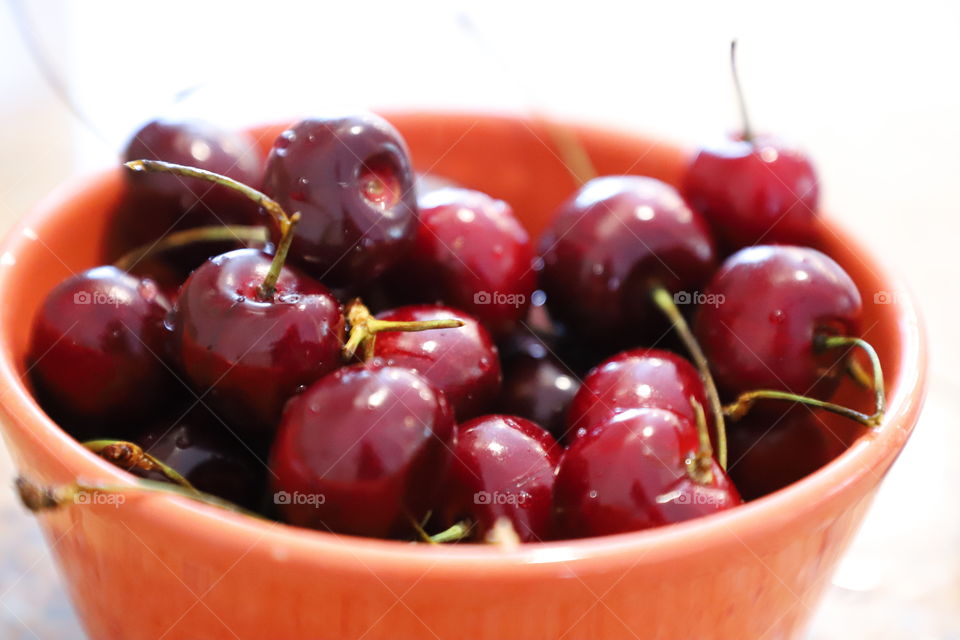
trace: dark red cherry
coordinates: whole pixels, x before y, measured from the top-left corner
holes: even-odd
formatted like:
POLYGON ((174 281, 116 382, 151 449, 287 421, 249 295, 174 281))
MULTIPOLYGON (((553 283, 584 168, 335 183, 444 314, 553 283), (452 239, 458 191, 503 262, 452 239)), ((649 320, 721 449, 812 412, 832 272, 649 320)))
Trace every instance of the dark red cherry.
MULTIPOLYGON (((159 420, 134 440, 148 453, 171 467, 183 476, 197 489, 249 509, 257 507, 264 493, 266 464, 223 423, 204 407, 200 405, 185 414, 170 420, 159 420)), ((154 472, 147 472, 148 479, 163 479, 154 472)))
POLYGON ((440 512, 441 524, 447 528, 461 521, 471 524, 471 539, 483 541, 500 517, 508 520, 522 542, 542 541, 550 538, 552 522, 552 494, 555 472, 562 450, 552 436, 537 424, 518 417, 506 415, 487 415, 458 425, 449 474, 445 483, 440 512))
POLYGON ((650 333, 655 326, 657 338, 666 326, 651 301, 650 288, 659 283, 672 292, 694 292, 707 280, 715 268, 714 245, 706 224, 697 213, 690 209, 672 187, 652 178, 633 176, 610 176, 591 180, 560 208, 540 241, 542 261, 541 284, 546 293, 551 316, 580 335, 596 342, 608 342, 619 337, 635 344, 637 334, 650 333))
POLYGON ((567 409, 580 387, 579 378, 553 352, 547 342, 521 329, 524 333, 524 338, 514 339, 508 356, 502 352, 503 382, 500 398, 500 412, 522 417, 542 426, 557 438, 561 438, 566 430, 567 409))
MULTIPOLYGON (((252 137, 239 132, 226 131, 206 122, 154 120, 148 123, 135 133, 123 152, 123 162, 141 159, 158 160, 202 169, 223 175, 256 188, 261 181, 262 163, 260 154, 252 137)), ((125 175, 134 191, 155 198, 165 198, 176 202, 185 219, 178 223, 178 227, 199 226, 186 223, 194 217, 224 216, 233 217, 237 205, 245 212, 256 211, 238 194, 223 187, 195 179, 167 174, 129 172, 125 175)), ((231 221, 252 223, 251 218, 243 217, 231 221)))
POLYGON ((343 368, 321 379, 288 403, 271 455, 275 500, 285 520, 296 525, 349 534, 384 537, 411 530, 411 523, 422 521, 434 502, 446 471, 455 424, 443 394, 412 370, 396 367, 386 367, 369 363, 343 368))
MULTIPOLYGON (((255 204, 228 188, 193 178, 169 174, 142 172, 124 172, 128 187, 114 213, 108 243, 108 259, 112 261, 127 251, 157 240, 173 231, 201 226, 220 226, 226 224, 258 224, 259 214, 255 204)), ((256 188, 262 179, 262 160, 253 138, 243 133, 226 131, 207 123, 195 121, 179 122, 156 120, 147 124, 134 134, 123 153, 123 161, 146 159, 159 160, 198 168, 221 174, 256 188)), ((164 254, 164 261, 179 265, 188 270, 196 267, 207 257, 237 246, 221 243, 183 248, 164 254)))
MULTIPOLYGON (((669 410, 695 424, 696 416, 690 400, 695 399, 704 408, 709 407, 704 386, 694 366, 685 359, 671 352, 657 349, 637 349, 619 353, 600 364, 588 374, 570 406, 567 418, 567 438, 578 436, 607 421, 617 414, 644 407, 669 410)), ((706 418, 713 432, 712 414, 706 418)))
POLYGON ((779 418, 772 418, 763 414, 751 414, 728 429, 730 454, 729 474, 745 500, 753 500, 783 488, 814 472, 832 459, 838 451, 839 443, 806 407, 795 407, 779 418))
POLYGON ((28 357, 28 368, 44 405, 52 415, 70 426, 75 436, 81 439, 96 436, 124 436, 141 416, 154 407, 166 392, 171 376, 164 361, 170 336, 163 323, 171 307, 152 281, 135 278, 110 265, 91 269, 66 279, 48 294, 34 321, 28 357))
POLYGON ((513 331, 526 313, 536 285, 536 274, 533 269, 534 252, 528 234, 514 216, 509 204, 480 192, 466 189, 449 188, 432 191, 419 198, 420 226, 413 249, 392 281, 406 292, 409 300, 417 302, 439 302, 464 310, 480 320, 495 338, 501 338, 513 331))
POLYGON ((272 258, 259 250, 241 249, 217 256, 198 268, 183 285, 175 309, 175 323, 177 356, 188 379, 199 393, 206 393, 211 405, 231 423, 246 431, 271 431, 277 426, 284 403, 302 386, 309 384, 340 365, 344 326, 344 319, 340 304, 324 286, 295 268, 283 266, 273 294, 266 299, 261 297, 260 286, 271 266, 272 258))
POLYGON ((444 393, 460 422, 489 411, 499 392, 501 383, 501 370, 497 349, 486 330, 471 316, 459 310, 439 306, 423 305, 401 307, 378 315, 377 319, 393 321, 425 321, 450 318, 464 321, 462 327, 418 332, 384 332, 375 339, 374 355, 389 365, 408 368, 418 372, 433 386, 444 393))
POLYGON ((750 140, 732 139, 719 145, 699 149, 688 166, 683 181, 682 192, 692 206, 703 214, 724 246, 731 250, 759 243, 809 244, 814 241, 819 192, 817 175, 808 157, 797 149, 769 136, 757 136, 750 140))
POLYGON ((709 479, 697 479, 687 464, 698 454, 698 436, 695 424, 673 412, 661 409, 641 408, 619 414, 574 441, 564 453, 559 466, 554 488, 554 496, 560 536, 583 537, 634 531, 682 521, 728 509, 741 503, 737 490, 717 462, 710 458, 706 469, 709 479))
POLYGON ((700 306, 695 319, 695 333, 709 361, 718 386, 731 395, 758 389, 772 389, 825 399, 833 392, 843 370, 844 350, 821 351, 814 347, 817 334, 854 336, 858 334, 862 309, 861 298, 856 286, 847 273, 828 256, 812 248, 783 246, 756 246, 743 249, 729 257, 705 289, 705 294, 716 300, 717 304, 700 306))
POLYGON ((268 157, 263 190, 278 202, 291 216, 298 212, 303 216, 291 247, 291 257, 302 264, 316 277, 337 287, 370 280, 396 264, 410 248, 417 230, 416 201, 406 145, 396 130, 382 118, 370 115, 328 119, 310 119, 302 121, 280 135, 268 157))

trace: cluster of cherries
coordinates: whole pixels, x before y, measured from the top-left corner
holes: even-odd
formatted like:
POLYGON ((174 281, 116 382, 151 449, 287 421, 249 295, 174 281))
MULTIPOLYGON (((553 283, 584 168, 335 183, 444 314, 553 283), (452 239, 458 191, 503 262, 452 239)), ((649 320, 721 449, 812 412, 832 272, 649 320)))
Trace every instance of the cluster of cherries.
POLYGON ((875 425, 882 414, 882 379, 868 381, 877 393, 877 411, 870 416, 829 402, 844 372, 858 371, 850 349, 858 345, 877 358, 858 336, 863 305, 856 285, 837 263, 816 249, 817 177, 805 156, 773 139, 750 135, 695 153, 680 190, 647 176, 609 176, 590 179, 562 205, 536 246, 506 203, 478 191, 416 180, 404 141, 390 124, 373 115, 301 121, 279 135, 264 163, 249 137, 194 123, 155 121, 138 131, 125 151, 128 181, 107 244, 112 263, 71 276, 50 292, 35 321, 28 363, 38 398, 50 415, 92 450, 146 478, 172 483, 199 499, 218 499, 297 525, 361 536, 481 541, 506 535, 523 542, 599 535, 650 528, 724 510, 790 483, 827 461, 827 443, 807 403, 875 425), (685 308, 693 312, 692 330, 674 302, 693 296, 706 302, 685 308), (678 340, 680 349, 639 347, 678 340))

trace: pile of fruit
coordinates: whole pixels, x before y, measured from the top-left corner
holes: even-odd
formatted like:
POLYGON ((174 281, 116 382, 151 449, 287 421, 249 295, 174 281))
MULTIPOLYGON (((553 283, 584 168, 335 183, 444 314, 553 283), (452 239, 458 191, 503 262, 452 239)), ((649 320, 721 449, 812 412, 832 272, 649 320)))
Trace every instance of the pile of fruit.
POLYGON ((831 449, 814 413, 818 407, 876 426, 883 414, 883 385, 876 354, 859 336, 862 307, 856 284, 833 259, 816 249, 817 179, 807 157, 775 140, 745 133, 720 148, 701 148, 693 157, 680 190, 648 176, 606 176, 589 179, 561 206, 541 238, 532 240, 508 204, 489 195, 413 172, 406 144, 388 121, 369 115, 301 121, 279 135, 265 161, 249 137, 197 123, 154 121, 136 133, 125 152, 127 182, 106 243, 111 263, 71 276, 50 292, 35 319, 28 364, 38 402, 63 428, 95 452, 140 476, 139 490, 171 490, 234 509, 334 533, 423 541, 543 541, 641 530, 725 510, 786 485, 826 463, 831 449), (876 411, 868 415, 829 401, 847 373, 875 392, 876 411), (869 355, 873 375, 854 355, 869 355))

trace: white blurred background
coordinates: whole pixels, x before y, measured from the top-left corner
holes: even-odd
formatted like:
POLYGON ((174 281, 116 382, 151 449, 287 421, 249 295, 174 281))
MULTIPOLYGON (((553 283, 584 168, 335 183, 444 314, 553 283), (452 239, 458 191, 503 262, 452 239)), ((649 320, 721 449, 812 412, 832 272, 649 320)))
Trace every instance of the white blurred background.
MULTIPOLYGON (((867 524, 850 551, 816 617, 810 638, 960 639, 960 437, 960 339, 957 335, 960 205, 960 3, 944 1, 771 3, 657 2, 522 3, 518 2, 268 2, 72 0, 0 0, 0 228, 5 229, 62 179, 115 161, 122 143, 140 122, 156 115, 194 115, 233 125, 346 106, 423 105, 539 111, 622 125, 692 144, 721 135, 738 126, 727 60, 729 39, 739 37, 741 74, 755 126, 801 142, 818 162, 826 207, 855 229, 904 276, 919 296, 931 336, 932 376, 927 409, 915 436, 883 488, 867 524), (64 97, 83 115, 70 113, 64 97)), ((0 508, 0 638, 82 638, 33 522, 4 494, 0 508)), ((1 482, 13 476, 4 458, 1 482)))

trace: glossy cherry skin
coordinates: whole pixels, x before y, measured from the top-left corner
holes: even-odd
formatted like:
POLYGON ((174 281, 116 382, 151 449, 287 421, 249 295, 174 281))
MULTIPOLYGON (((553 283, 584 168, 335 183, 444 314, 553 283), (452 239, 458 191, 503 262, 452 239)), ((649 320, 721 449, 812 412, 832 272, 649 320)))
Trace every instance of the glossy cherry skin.
POLYGON ((472 523, 471 539, 482 541, 500 517, 508 519, 522 542, 544 541, 551 537, 553 484, 562 449, 548 432, 531 421, 508 415, 488 415, 457 425, 451 465, 445 486, 440 511, 442 526, 448 527, 460 522, 472 523))
POLYGON ((276 428, 284 403, 300 389, 341 365, 344 319, 340 304, 324 286, 295 268, 283 267, 274 294, 269 300, 259 300, 258 289, 271 264, 271 257, 258 250, 241 249, 212 258, 193 273, 183 286, 175 308, 175 324, 177 356, 183 371, 195 389, 226 419, 240 429, 252 432, 271 432, 276 428))
POLYGON ((28 357, 29 370, 45 408, 56 418, 63 421, 77 438, 122 436, 129 432, 134 422, 163 397, 172 378, 164 360, 170 335, 164 323, 171 306, 152 281, 135 278, 110 265, 91 269, 66 279, 48 294, 34 321, 28 357))
POLYGON ((826 464, 839 452, 840 444, 819 421, 817 417, 806 407, 796 407, 777 419, 764 414, 752 413, 728 427, 729 459, 729 474, 745 500, 753 500, 783 488, 807 476, 826 464))
POLYGON ((417 231, 417 211, 412 172, 405 143, 395 129, 383 119, 373 115, 330 119, 309 119, 300 122, 278 136, 268 157, 263 190, 278 201, 289 215, 299 212, 302 218, 296 230, 290 253, 291 257, 324 282, 336 287, 370 280, 396 264, 410 249, 417 231))
POLYGON ((701 484, 693 480, 686 470, 686 462, 697 450, 697 432, 693 423, 673 412, 661 409, 641 408, 619 414, 575 441, 564 453, 558 468, 554 491, 559 536, 586 537, 640 530, 690 519, 728 509, 742 503, 737 490, 716 461, 711 464, 712 482, 701 484))
POLYGON ((422 521, 437 498, 437 493, 447 469, 455 428, 453 415, 442 393, 410 369, 372 364, 363 364, 342 368, 316 382, 288 404, 270 456, 275 495, 282 516, 289 523, 338 533, 383 537, 409 532, 412 521, 422 521))
POLYGON ((644 407, 664 409, 674 412, 692 423, 696 422, 696 414, 690 399, 697 399, 707 416, 708 424, 712 428, 712 418, 704 386, 697 371, 689 361, 671 352, 657 349, 637 349, 622 352, 601 363, 588 374, 570 406, 567 418, 567 437, 576 437, 607 421, 617 414, 644 407))
POLYGON ((376 337, 374 356, 389 365, 409 368, 418 372, 433 386, 443 392, 454 411, 458 421, 464 421, 488 411, 499 393, 502 375, 497 348, 482 325, 470 315, 452 308, 428 305, 416 305, 402 307, 379 314, 378 319, 397 321, 423 321, 450 318, 458 319, 464 322, 462 327, 418 332, 383 332, 376 337))
MULTIPOLYGON (((249 509, 256 509, 264 493, 266 463, 227 426, 201 404, 186 413, 169 420, 160 420, 137 437, 136 442, 148 453, 167 464, 182 475, 197 489, 249 509)), ((163 478, 152 471, 144 475, 150 479, 158 480, 163 478)))
POLYGON ((713 241, 705 221, 689 207, 671 186, 652 178, 633 176, 607 176, 589 181, 559 209, 540 241, 542 264, 540 279, 552 317, 582 337, 598 342, 635 337, 638 332, 656 330, 656 338, 667 325, 651 302, 650 289, 657 282, 673 292, 695 292, 715 270, 715 253, 713 241))
POLYGON ((508 204, 478 191, 454 188, 446 188, 427 193, 419 198, 420 226, 413 249, 392 281, 406 292, 411 302, 438 302, 464 310, 480 320, 495 338, 502 338, 514 330, 527 311, 536 283, 533 247, 528 234, 516 218, 508 204))
POLYGON ((500 411, 507 414, 519 416, 540 425, 556 437, 561 438, 566 430, 567 410, 580 386, 579 378, 557 357, 545 341, 522 329, 525 338, 515 339, 509 355, 505 354, 501 356, 503 371, 503 382, 499 403, 500 411))
POLYGON ((731 395, 757 389, 774 389, 826 399, 834 391, 843 367, 843 352, 839 350, 817 353, 813 345, 816 333, 858 336, 862 310, 861 298, 856 286, 847 273, 828 256, 812 248, 762 245, 744 249, 730 256, 705 289, 705 294, 719 303, 699 306, 693 329, 707 357, 718 386, 731 395))
POLYGON ((738 139, 730 139, 719 145, 700 149, 689 164, 683 180, 682 192, 691 205, 707 218, 722 244, 731 251, 757 243, 808 244, 814 240, 819 194, 818 178, 810 160, 805 154, 777 139, 767 136, 758 136, 749 142, 738 139))

